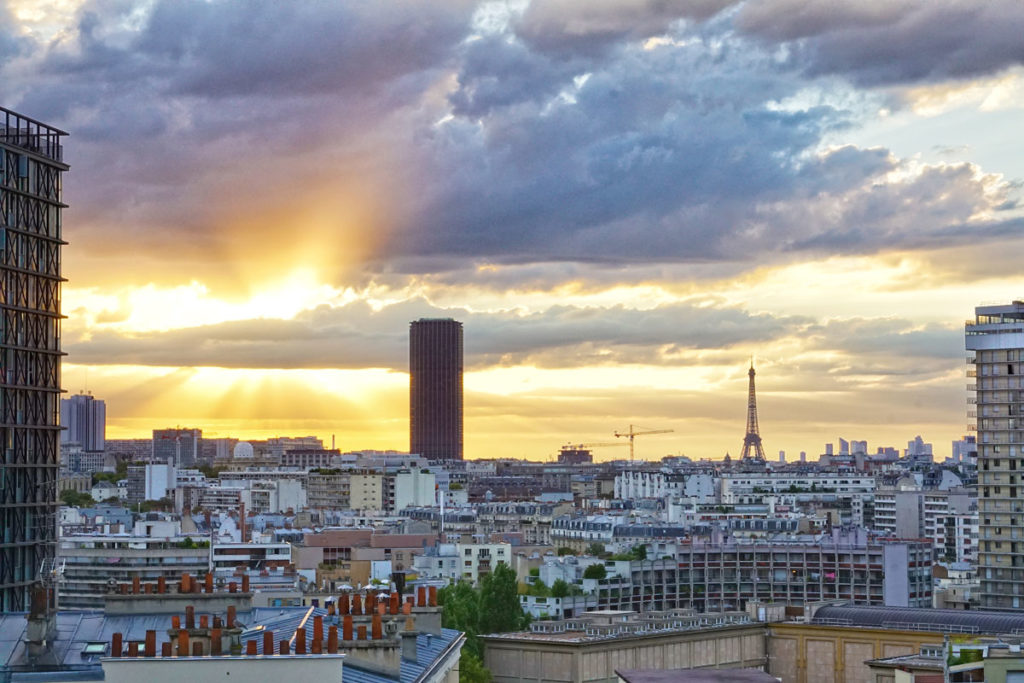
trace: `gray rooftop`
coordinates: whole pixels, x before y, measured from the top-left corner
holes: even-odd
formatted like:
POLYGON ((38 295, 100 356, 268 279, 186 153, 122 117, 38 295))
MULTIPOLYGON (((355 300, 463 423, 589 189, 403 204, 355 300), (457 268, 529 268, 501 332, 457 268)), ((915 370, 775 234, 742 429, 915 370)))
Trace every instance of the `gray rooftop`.
POLYGON ((835 625, 958 633, 971 633, 995 635, 1012 633, 1016 631, 1024 632, 1024 613, 921 608, 853 606, 824 606, 815 613, 812 623, 823 625, 835 625))

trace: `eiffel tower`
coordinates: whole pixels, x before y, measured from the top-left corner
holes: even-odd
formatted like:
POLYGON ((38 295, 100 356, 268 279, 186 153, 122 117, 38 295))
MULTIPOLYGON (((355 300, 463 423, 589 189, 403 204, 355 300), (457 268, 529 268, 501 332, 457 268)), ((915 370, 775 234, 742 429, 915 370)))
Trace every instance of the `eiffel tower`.
POLYGON ((741 461, 748 461, 765 462, 765 455, 759 433, 755 391, 755 371, 752 360, 749 371, 748 410, 746 431, 741 456, 741 461))

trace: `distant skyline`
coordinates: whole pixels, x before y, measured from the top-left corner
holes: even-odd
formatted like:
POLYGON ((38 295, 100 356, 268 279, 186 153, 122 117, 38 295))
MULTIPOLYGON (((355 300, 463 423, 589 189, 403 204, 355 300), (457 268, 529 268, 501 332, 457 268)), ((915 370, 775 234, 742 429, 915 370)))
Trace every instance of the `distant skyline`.
MULTIPOLYGON (((841 436, 899 448, 920 433, 942 458, 967 426, 963 326, 976 305, 1022 299, 1024 141, 1018 133, 1024 106, 1024 6, 1016 0, 836 3, 807 0, 652 2, 647 0, 337 3, 55 0, 0 0, 0 104, 68 131, 65 189, 64 387, 106 399, 108 438, 145 437, 156 427, 195 425, 211 436, 336 435, 340 448, 405 448, 408 437, 407 329, 412 319, 452 317, 465 325, 465 457, 547 457, 567 442, 609 441, 631 423, 675 433, 636 439, 638 458, 737 456, 744 436, 748 358, 756 357, 760 429, 768 459, 816 452, 841 436)), ((599 460, 622 456, 626 449, 595 450, 599 460)))

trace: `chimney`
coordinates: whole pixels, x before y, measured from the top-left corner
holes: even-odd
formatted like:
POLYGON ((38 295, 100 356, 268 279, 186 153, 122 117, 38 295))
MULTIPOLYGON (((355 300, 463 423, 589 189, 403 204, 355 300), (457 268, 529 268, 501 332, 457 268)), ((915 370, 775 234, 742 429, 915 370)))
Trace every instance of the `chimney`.
POLYGON ((246 646, 246 656, 257 656, 257 641, 253 639, 247 641, 246 646))
POLYGON ((166 593, 166 580, 164 576, 159 576, 157 580, 157 593, 162 594, 166 593))
MULTIPOLYGON (((214 628, 210 630, 210 652, 211 656, 220 656, 222 653, 222 630, 219 628, 214 628)), ((254 647, 255 645, 255 641, 250 641, 254 647)))
POLYGON ((180 587, 179 592, 184 593, 191 593, 191 577, 187 572, 182 574, 180 583, 180 587))
POLYGON ((350 600, 349 595, 346 593, 340 596, 339 601, 339 614, 345 615, 350 613, 350 600))
POLYGON ((199 629, 209 629, 209 615, 201 615, 199 619, 199 629))
POLYGON ((132 594, 137 595, 141 593, 141 583, 140 578, 137 574, 132 577, 132 594))
POLYGON ((313 637, 314 641, 322 642, 324 637, 323 622, 323 617, 318 615, 314 616, 313 625, 313 637))
POLYGON ((397 592, 393 592, 390 594, 389 605, 389 610, 391 615, 397 615, 399 612, 399 595, 397 592))
POLYGON ((189 634, 187 629, 178 630, 178 641, 177 656, 181 657, 189 655, 189 634))
POLYGON ((250 592, 250 579, 248 574, 244 574, 242 577, 241 589, 244 594, 250 592))
POLYGON ((172 657, 172 649, 173 647, 171 641, 165 641, 161 643, 161 657, 166 658, 172 657))
POLYGON ((349 641, 353 640, 353 619, 351 615, 347 614, 343 616, 343 632, 342 637, 344 641, 349 641))
POLYGON ((279 654, 284 655, 290 655, 289 642, 286 640, 281 640, 279 644, 279 654))
POLYGON ((372 640, 380 640, 383 638, 382 627, 382 618, 379 613, 372 616, 372 640))
POLYGON ((238 582, 232 581, 228 583, 229 594, 230 593, 236 593, 238 587, 237 583, 238 582))
POLYGON ((192 630, 196 628, 194 610, 194 606, 188 605, 185 609, 185 629, 192 630))
POLYGON ((417 600, 418 598, 417 606, 422 607, 427 606, 427 590, 425 586, 419 586, 417 590, 417 600))
POLYGON ((272 631, 265 631, 263 635, 263 655, 274 655, 274 640, 272 631))
POLYGON ((156 656, 156 630, 147 630, 145 637, 145 645, 144 654, 148 659, 156 656))
POLYGON ((406 630, 399 633, 401 641, 401 659, 413 663, 417 663, 417 641, 418 633, 412 630, 406 630))
POLYGON ((357 639, 363 641, 367 640, 367 629, 365 623, 357 626, 357 639))
POLYGON ((437 586, 429 586, 428 591, 428 606, 433 607, 437 606, 437 586))
POLYGON ((130 657, 137 658, 139 655, 139 646, 138 642, 129 642, 128 649, 128 656, 130 657))
POLYGON ((111 653, 111 657, 118 658, 122 657, 123 647, 123 636, 121 632, 117 632, 112 634, 111 653))
POLYGON ((362 614, 362 603, 361 596, 355 593, 352 597, 352 606, 351 613, 354 615, 358 615, 362 614))
POLYGON ((298 627, 295 632, 295 655, 306 655, 306 631, 304 627, 298 627))
POLYGON ((197 641, 193 641, 192 646, 192 657, 203 657, 203 650, 201 642, 197 641))
POLYGON ((245 503, 240 501, 239 504, 239 519, 240 541, 244 543, 248 542, 246 531, 246 514, 245 503))
POLYGON ((213 593, 214 587, 213 575, 212 572, 207 572, 205 576, 205 593, 213 593))
POLYGON ((227 609, 227 620, 226 627, 229 629, 234 629, 236 626, 236 605, 229 605, 227 609))
POLYGON ((338 631, 337 626, 331 625, 328 630, 328 637, 327 646, 329 654, 338 654, 338 631))

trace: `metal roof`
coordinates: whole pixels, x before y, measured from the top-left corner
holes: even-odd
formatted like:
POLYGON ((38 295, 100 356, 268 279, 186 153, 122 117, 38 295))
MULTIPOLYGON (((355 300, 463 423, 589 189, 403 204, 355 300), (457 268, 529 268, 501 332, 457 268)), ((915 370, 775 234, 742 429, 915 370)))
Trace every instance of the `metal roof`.
MULTIPOLYGON (((110 642, 115 632, 122 633, 125 642, 144 641, 147 630, 156 630, 158 652, 161 643, 169 640, 170 614, 153 615, 149 614, 107 616, 101 610, 72 612, 64 611, 57 613, 58 634, 54 644, 54 658, 42 670, 29 674, 15 674, 16 681, 27 676, 39 681, 60 680, 98 680, 103 677, 99 656, 82 655, 84 647, 91 642, 110 642)), ((414 683, 441 659, 448 650, 462 638, 462 632, 451 629, 441 629, 441 634, 421 634, 417 636, 417 662, 401 661, 400 679, 359 668, 357 663, 347 660, 343 667, 343 683, 414 683)), ((300 626, 306 625, 307 652, 311 651, 313 616, 323 616, 325 627, 339 624, 338 616, 328 617, 325 609, 308 607, 271 607, 238 612, 238 622, 250 629, 261 625, 263 629, 243 632, 241 641, 256 639, 261 643, 263 630, 273 631, 275 642, 285 639, 292 639, 300 626)), ((0 613, 0 671, 10 666, 16 670, 24 664, 24 644, 27 621, 25 612, 0 613)), ((196 620, 205 613, 196 611, 196 620)))
POLYGON ((811 623, 822 625, 847 625, 851 626, 958 633, 973 633, 995 635, 1024 631, 1024 614, 1009 612, 986 612, 969 610, 936 609, 928 608, 852 606, 825 606, 817 610, 811 623))

